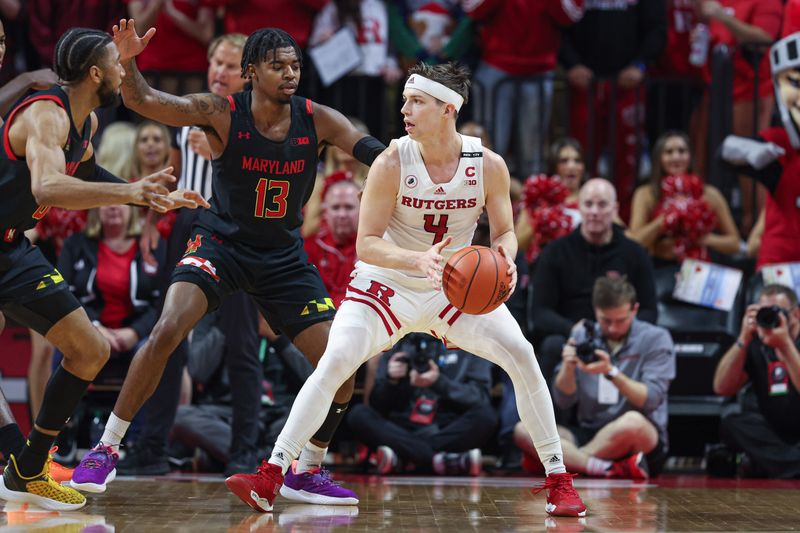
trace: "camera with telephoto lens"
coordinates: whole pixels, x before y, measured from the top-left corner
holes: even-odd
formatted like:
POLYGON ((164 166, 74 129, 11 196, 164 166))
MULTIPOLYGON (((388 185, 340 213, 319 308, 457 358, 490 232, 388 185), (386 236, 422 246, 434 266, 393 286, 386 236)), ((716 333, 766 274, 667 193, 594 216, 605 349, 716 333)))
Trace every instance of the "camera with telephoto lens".
POLYGON ((777 305, 760 307, 756 314, 756 321, 757 325, 765 329, 772 329, 780 326, 780 314, 782 314, 788 318, 787 312, 784 309, 777 305))
POLYGON ((409 368, 416 370, 419 374, 424 373, 431 369, 429 363, 431 360, 436 361, 443 350, 443 345, 441 341, 428 335, 419 333, 415 333, 407 336, 403 341, 399 350, 407 353, 408 355, 402 359, 409 364, 409 368))
POLYGON ((600 347, 600 343, 595 333, 595 322, 590 320, 585 320, 583 324, 585 331, 585 339, 575 346, 577 357, 586 364, 592 363, 598 359, 594 351, 600 347))

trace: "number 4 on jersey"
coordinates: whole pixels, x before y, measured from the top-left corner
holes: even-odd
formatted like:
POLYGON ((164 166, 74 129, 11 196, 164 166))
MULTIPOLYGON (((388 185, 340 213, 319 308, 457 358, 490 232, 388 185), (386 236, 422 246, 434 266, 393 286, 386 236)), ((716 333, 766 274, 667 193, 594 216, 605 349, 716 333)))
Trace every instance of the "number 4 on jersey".
POLYGON ((432 244, 437 244, 443 240, 448 230, 447 224, 449 215, 445 214, 438 214, 438 222, 435 222, 437 215, 433 214, 426 214, 424 217, 424 224, 423 229, 428 232, 434 234, 434 236, 432 244))

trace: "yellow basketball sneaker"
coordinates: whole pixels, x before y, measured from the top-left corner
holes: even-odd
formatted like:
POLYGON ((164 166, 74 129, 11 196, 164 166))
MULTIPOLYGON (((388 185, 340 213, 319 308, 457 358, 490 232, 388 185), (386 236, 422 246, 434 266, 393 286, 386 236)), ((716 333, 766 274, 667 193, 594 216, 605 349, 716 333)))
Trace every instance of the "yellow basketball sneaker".
POLYGON ((41 473, 31 477, 24 477, 19 473, 15 456, 12 454, 0 480, 0 498, 9 502, 22 503, 30 503, 49 510, 65 511, 81 509, 86 503, 86 498, 79 492, 69 487, 63 486, 53 480, 50 474, 50 457, 46 462, 41 473))

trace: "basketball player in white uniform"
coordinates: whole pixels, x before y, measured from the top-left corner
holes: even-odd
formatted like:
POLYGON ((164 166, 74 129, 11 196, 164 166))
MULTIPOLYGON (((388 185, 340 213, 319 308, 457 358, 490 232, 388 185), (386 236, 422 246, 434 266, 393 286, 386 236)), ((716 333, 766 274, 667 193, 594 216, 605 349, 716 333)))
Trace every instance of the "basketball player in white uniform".
POLYGON ((426 332, 499 365, 510 375, 517 394, 518 410, 548 474, 543 488, 548 490, 546 512, 561 516, 584 516, 587 510, 572 485, 572 475, 566 473, 551 398, 532 349, 505 304, 485 315, 467 315, 450 305, 441 289, 441 274, 446 259, 456 251, 470 245, 479 215, 486 208, 490 225, 492 247, 505 256, 512 279, 509 297, 517 281, 514 260, 517 247, 509 191, 510 176, 503 159, 481 146, 480 139, 456 133, 456 116, 468 94, 468 71, 452 63, 437 66, 419 65, 412 69, 403 94, 405 101, 402 110, 408 135, 392 142, 370 169, 364 192, 357 241, 359 259, 345 298, 333 321, 327 348, 317 368, 300 391, 268 462, 264 462, 256 474, 238 474, 225 481, 234 493, 257 510, 270 511, 285 472, 324 419, 337 388, 366 360, 389 348, 409 332, 426 332))

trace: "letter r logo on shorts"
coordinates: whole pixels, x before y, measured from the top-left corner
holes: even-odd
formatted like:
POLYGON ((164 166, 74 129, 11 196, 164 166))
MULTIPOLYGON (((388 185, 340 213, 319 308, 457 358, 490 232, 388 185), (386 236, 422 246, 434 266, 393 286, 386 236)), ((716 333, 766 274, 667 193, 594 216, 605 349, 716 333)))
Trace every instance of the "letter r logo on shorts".
POLYGON ((390 304, 388 299, 395 295, 395 291, 391 288, 376 281, 371 281, 370 286, 367 290, 367 292, 373 295, 383 302, 387 305, 391 305, 390 304))

